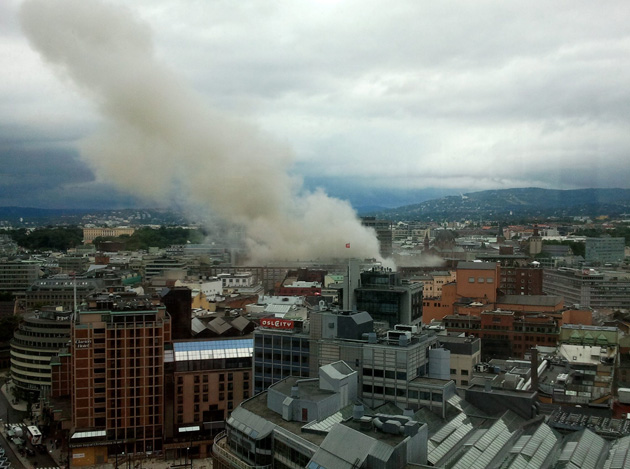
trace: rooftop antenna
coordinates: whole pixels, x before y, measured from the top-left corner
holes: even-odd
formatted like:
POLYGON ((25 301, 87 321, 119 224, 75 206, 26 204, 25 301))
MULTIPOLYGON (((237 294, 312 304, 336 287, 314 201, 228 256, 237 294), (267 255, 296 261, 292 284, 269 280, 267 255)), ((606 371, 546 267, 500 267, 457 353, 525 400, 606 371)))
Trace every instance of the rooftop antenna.
POLYGON ((73 313, 76 314, 77 310, 77 296, 76 277, 76 272, 72 272, 73 282, 73 313))

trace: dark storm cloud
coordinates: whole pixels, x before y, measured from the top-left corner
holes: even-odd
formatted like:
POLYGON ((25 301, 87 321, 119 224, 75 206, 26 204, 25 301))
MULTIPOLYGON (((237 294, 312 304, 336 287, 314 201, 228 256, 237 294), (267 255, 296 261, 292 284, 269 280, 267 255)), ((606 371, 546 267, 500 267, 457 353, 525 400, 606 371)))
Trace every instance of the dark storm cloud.
MULTIPOLYGON (((155 31, 155 55, 201 92, 199 100, 257 122, 265 130, 296 150, 296 173, 311 178, 352 180, 359 193, 370 194, 374 187, 395 192, 435 187, 462 191, 538 185, 551 188, 628 187, 627 173, 630 138, 630 31, 627 0, 616 0, 602 4, 585 0, 550 2, 536 0, 523 4, 495 0, 427 2, 407 0, 386 3, 374 0, 188 2, 184 8, 179 0, 109 0, 131 9, 155 31)), ((41 132, 47 139, 73 145, 99 125, 93 111, 68 80, 58 81, 29 48, 15 21, 18 0, 9 0, 0 4, 0 64, 4 74, 0 84, 0 128, 16 124, 41 132)))

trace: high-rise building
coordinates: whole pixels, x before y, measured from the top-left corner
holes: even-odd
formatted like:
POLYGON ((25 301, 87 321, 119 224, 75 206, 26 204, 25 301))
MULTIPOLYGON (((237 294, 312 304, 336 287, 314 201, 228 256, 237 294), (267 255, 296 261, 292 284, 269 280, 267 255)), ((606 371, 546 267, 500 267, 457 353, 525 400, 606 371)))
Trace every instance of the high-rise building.
POLYGON ((387 322, 391 328, 397 324, 419 324, 422 320, 422 309, 423 287, 422 283, 411 283, 401 279, 398 273, 390 271, 391 269, 374 268, 360 273, 360 286, 354 290, 356 298, 356 309, 360 311, 367 311, 375 321, 387 322))
POLYGON ((171 343, 171 320, 164 307, 155 305, 146 298, 112 294, 108 295, 96 295, 89 299, 89 309, 77 312, 72 325, 71 345, 72 383, 72 415, 74 430, 70 438, 73 465, 92 465, 107 462, 108 458, 122 453, 130 454, 162 451, 163 438, 164 380, 165 344, 171 343))
POLYGON ((391 223, 389 220, 379 220, 374 217, 362 217, 361 220, 362 225, 372 228, 375 230, 379 245, 380 253, 383 258, 388 258, 392 257, 393 250, 392 247, 393 233, 391 223))
POLYGON ((160 293, 161 300, 165 307, 171 318, 171 332, 173 340, 186 340, 192 338, 191 321, 192 295, 191 289, 187 287, 175 287, 171 288, 164 288, 160 293))

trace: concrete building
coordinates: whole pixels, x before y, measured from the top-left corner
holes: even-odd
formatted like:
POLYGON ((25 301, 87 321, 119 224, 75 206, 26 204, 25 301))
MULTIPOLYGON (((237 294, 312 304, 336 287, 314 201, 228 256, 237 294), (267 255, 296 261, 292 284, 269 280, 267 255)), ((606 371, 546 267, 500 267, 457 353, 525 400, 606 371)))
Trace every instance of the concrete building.
POLYGON ((59 272, 63 274, 77 274, 83 272, 87 270, 90 264, 90 258, 86 256, 78 255, 65 255, 57 258, 57 263, 59 268, 59 272))
POLYGON ((164 256, 160 257, 148 257, 143 259, 143 276, 146 281, 151 281, 154 277, 163 276, 169 272, 177 272, 173 280, 181 279, 186 277, 188 268, 188 265, 185 260, 178 258, 174 258, 164 256))
POLYGON ((14 293, 23 292, 34 282, 40 277, 41 263, 36 261, 24 261, 15 260, 11 261, 0 261, 0 292, 14 293))
POLYGON ((419 333, 416 326, 399 325, 378 337, 374 330, 374 322, 368 312, 335 311, 322 308, 312 311, 308 322, 279 319, 261 320, 261 327, 254 332, 254 373, 255 393, 259 392, 287 376, 314 377, 321 366, 342 360, 359 373, 358 378, 362 398, 369 406, 377 406, 388 402, 411 409, 426 404, 435 409, 443 408, 444 396, 451 395, 455 390, 455 383, 450 380, 449 371, 450 363, 448 350, 439 349, 437 336, 419 333))
POLYGON ((419 283, 411 283, 400 278, 399 274, 382 268, 374 268, 360 273, 360 286, 354 290, 356 301, 356 309, 360 311, 367 311, 375 321, 387 322, 391 328, 397 324, 419 324, 422 320, 422 298, 423 286, 419 283))
POLYGON ((468 336, 465 334, 453 334, 443 333, 438 335, 439 344, 450 353, 449 371, 450 379, 454 380, 458 387, 464 387, 469 385, 473 374, 474 367, 481 362, 481 341, 478 337, 468 336))
POLYGON ((310 347, 310 340, 307 322, 284 319, 269 318, 268 320, 261 318, 261 327, 254 332, 254 357, 253 362, 254 384, 254 393, 256 394, 263 391, 273 384, 289 376, 304 377, 310 377, 309 361, 311 356, 310 347))
POLYGON ((564 297, 566 305, 578 305, 582 308, 590 308, 598 310, 623 309, 630 309, 630 273, 619 271, 601 271, 587 268, 581 269, 561 268, 556 270, 544 269, 543 288, 545 293, 551 295, 558 295, 564 297))
POLYGON ((218 469, 255 467, 264 468, 295 468, 299 467, 348 469, 355 468, 405 467, 409 463, 423 464, 427 463, 426 441, 428 427, 408 416, 379 414, 354 403, 357 397, 357 373, 341 361, 321 367, 318 378, 308 380, 293 378, 288 378, 272 386, 268 391, 242 403, 233 413, 227 424, 227 430, 217 438, 214 446, 215 462, 218 469))
POLYGON ((626 241, 624 237, 609 237, 593 238, 587 236, 585 243, 585 260, 588 265, 619 265, 623 263, 625 256, 625 247, 626 241))
POLYGON ((445 467, 456 469, 519 468, 624 468, 630 459, 630 436, 624 436, 623 430, 630 427, 623 423, 615 430, 606 426, 611 419, 586 417, 573 423, 565 413, 547 423, 535 414, 535 392, 493 389, 489 391, 482 386, 471 387, 468 394, 479 406, 457 396, 450 397, 446 402, 446 414, 441 418, 427 408, 404 412, 388 406, 385 410, 369 408, 360 402, 343 407, 345 393, 352 399, 351 387, 339 385, 352 376, 349 369, 338 363, 340 370, 323 370, 319 380, 288 379, 277 384, 268 391, 242 403, 227 422, 227 430, 215 440, 214 451, 216 468, 330 468, 341 469, 364 468, 445 467), (609 432, 601 435, 594 432, 599 429, 609 432))
POLYGON ((55 276, 34 281, 26 290, 24 294, 24 305, 29 310, 37 309, 47 306, 57 307, 58 306, 69 310, 73 310, 75 306, 75 298, 78 305, 88 296, 96 292, 102 291, 105 286, 105 282, 100 278, 72 277, 61 274, 55 276))
POLYGON ((13 383, 20 393, 22 398, 35 401, 40 397, 50 396, 53 382, 51 362, 62 350, 67 348, 70 340, 72 311, 67 309, 55 309, 38 311, 24 315, 23 320, 11 341, 11 375, 13 383))
POLYGON ((380 255, 384 258, 391 258, 393 251, 392 247, 393 233, 391 222, 387 220, 379 220, 374 217, 362 217, 361 222, 363 226, 369 227, 375 230, 379 246, 380 255))

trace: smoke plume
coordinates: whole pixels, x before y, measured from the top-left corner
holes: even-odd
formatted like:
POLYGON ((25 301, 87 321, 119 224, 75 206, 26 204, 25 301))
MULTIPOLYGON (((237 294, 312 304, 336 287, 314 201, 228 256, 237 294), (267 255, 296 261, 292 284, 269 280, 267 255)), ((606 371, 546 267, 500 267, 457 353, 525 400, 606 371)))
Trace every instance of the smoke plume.
POLYGON ((72 0, 30 0, 23 3, 20 13, 23 28, 32 45, 63 78, 68 78, 93 102, 103 119, 102 129, 81 143, 81 155, 92 167, 99 180, 112 182, 129 192, 164 204, 175 201, 191 210, 216 214, 226 221, 243 227, 251 258, 259 260, 309 259, 339 257, 378 257, 378 243, 372 230, 362 227, 350 205, 320 192, 305 192, 300 181, 288 175, 293 159, 291 151, 260 131, 255 125, 203 105, 201 97, 154 57, 150 29, 127 10, 98 1, 72 0))

